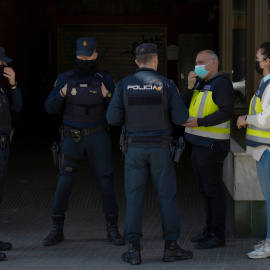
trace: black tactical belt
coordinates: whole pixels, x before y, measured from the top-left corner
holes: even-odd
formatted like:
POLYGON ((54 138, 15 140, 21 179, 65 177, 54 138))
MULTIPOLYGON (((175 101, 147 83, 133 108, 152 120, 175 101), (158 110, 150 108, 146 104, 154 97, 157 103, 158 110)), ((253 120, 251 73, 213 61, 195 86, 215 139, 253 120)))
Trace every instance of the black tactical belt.
POLYGON ((64 126, 62 129, 61 134, 63 137, 73 137, 75 133, 76 134, 81 136, 85 136, 90 135, 98 131, 105 131, 107 130, 107 126, 106 124, 102 124, 98 126, 92 128, 82 129, 73 128, 68 126, 64 126))
POLYGON ((139 146, 144 145, 151 146, 155 147, 166 146, 166 147, 170 145, 173 139, 171 136, 126 136, 126 142, 127 146, 139 146))

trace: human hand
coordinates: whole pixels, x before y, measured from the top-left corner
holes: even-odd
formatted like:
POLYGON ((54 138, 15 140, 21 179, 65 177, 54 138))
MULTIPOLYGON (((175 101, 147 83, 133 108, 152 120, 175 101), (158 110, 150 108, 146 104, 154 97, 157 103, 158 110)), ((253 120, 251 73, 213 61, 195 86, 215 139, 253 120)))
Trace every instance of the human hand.
POLYGON ((66 96, 67 88, 67 83, 61 90, 60 88, 60 93, 62 97, 65 97, 66 96))
POLYGON ((239 116, 237 120, 237 125, 238 129, 242 128, 242 127, 246 128, 247 124, 246 119, 247 115, 242 115, 244 116, 239 116))
POLYGON ((191 89, 189 90, 193 89, 198 76, 194 71, 191 71, 188 76, 188 89, 191 89))
POLYGON ((194 127, 198 127, 197 118, 189 118, 186 123, 181 126, 193 128, 194 127))
POLYGON ((101 89, 103 97, 106 97, 107 93, 109 92, 103 82, 101 82, 101 89))
POLYGON ((14 85, 16 83, 15 78, 15 73, 13 69, 9 67, 5 67, 4 70, 4 71, 3 75, 9 80, 9 84, 12 85, 14 85))

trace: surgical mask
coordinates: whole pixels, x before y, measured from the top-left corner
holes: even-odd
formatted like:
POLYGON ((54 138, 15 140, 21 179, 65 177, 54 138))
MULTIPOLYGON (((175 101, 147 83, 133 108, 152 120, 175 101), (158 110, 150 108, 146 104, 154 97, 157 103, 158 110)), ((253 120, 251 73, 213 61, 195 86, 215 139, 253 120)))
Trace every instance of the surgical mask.
POLYGON ((195 72, 198 76, 199 77, 203 79, 209 72, 210 71, 206 71, 205 68, 212 60, 207 64, 205 65, 197 65, 195 66, 195 70, 194 70, 195 72))
POLYGON ((255 61, 255 68, 258 74, 263 74, 263 68, 260 67, 260 62, 264 61, 265 60, 260 61, 256 60, 258 61, 255 61))

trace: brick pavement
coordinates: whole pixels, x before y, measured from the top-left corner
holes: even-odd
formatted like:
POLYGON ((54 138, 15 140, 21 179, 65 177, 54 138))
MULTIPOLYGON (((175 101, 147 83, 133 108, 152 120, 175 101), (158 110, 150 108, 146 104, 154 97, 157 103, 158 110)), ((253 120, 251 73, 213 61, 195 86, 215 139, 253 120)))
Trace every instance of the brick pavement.
MULTIPOLYGON (((176 171, 178 182, 178 196, 181 215, 182 233, 179 243, 181 247, 192 250, 195 257, 191 260, 166 263, 161 261, 164 244, 162 237, 160 214, 154 192, 149 183, 146 196, 143 217, 143 226, 144 236, 142 240, 142 265, 132 266, 120 260, 121 254, 127 250, 127 245, 118 247, 105 242, 106 236, 105 220, 102 211, 100 196, 91 171, 86 160, 81 165, 78 178, 70 203, 70 208, 66 215, 65 229, 65 241, 53 247, 42 247, 42 240, 47 236, 51 227, 50 212, 57 179, 57 169, 52 165, 51 154, 48 149, 51 142, 36 140, 30 150, 26 141, 15 141, 11 148, 10 164, 3 203, 0 210, 0 241, 11 241, 14 247, 11 251, 5 251, 8 260, 0 262, 0 269, 8 270, 27 269, 43 270, 47 269, 68 270, 105 269, 200 269, 217 270, 226 269, 230 270, 251 269, 270 269, 269 259, 257 260, 249 260, 246 255, 260 239, 234 239, 229 231, 227 234, 227 247, 218 249, 197 251, 190 241, 191 237, 201 232, 204 225, 204 216, 202 202, 197 190, 190 163, 188 148, 176 171)), ((120 154, 117 146, 113 145, 115 174, 115 186, 120 208, 119 230, 123 232, 125 209, 125 201, 123 179, 123 163, 119 161, 120 154)))

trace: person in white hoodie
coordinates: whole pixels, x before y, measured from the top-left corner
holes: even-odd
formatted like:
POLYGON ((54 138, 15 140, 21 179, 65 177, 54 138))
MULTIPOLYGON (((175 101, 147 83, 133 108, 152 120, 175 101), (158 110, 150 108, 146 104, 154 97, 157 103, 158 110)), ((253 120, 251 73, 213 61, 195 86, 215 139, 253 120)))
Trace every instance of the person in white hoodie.
POLYGON ((238 128, 247 127, 246 138, 247 151, 251 151, 252 157, 256 160, 257 172, 261 187, 261 189, 266 201, 267 221, 267 234, 266 239, 262 241, 257 245, 254 246, 254 250, 246 255, 252 259, 257 259, 270 257, 270 165, 269 167, 270 161, 270 42, 264 42, 260 47, 256 55, 255 69, 258 73, 264 75, 258 89, 250 102, 249 115, 238 116, 237 124, 238 128))

